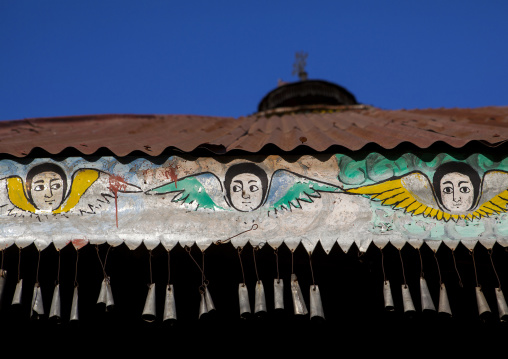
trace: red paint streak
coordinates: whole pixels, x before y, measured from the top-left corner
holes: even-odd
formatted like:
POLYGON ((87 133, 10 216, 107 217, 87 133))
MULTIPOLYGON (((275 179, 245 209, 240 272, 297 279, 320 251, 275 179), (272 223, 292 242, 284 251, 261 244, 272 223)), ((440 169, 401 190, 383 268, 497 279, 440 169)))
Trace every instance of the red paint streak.
POLYGON ((74 247, 78 250, 85 246, 88 242, 86 239, 73 239, 72 242, 74 247))
POLYGON ((109 178, 109 190, 113 192, 114 193, 115 201, 116 221, 116 225, 118 229, 118 205, 117 200, 119 191, 125 191, 127 187, 127 184, 124 179, 120 176, 110 175, 109 178))
POLYGON ((179 166, 170 164, 168 167, 164 168, 163 173, 163 174, 166 178, 167 179, 171 179, 175 184, 175 188, 177 188, 177 180, 178 178, 175 170, 179 168, 179 166))
POLYGON ((167 179, 171 179, 172 182, 175 182, 175 186, 177 186, 177 181, 178 177, 176 171, 180 166, 172 164, 170 164, 166 167, 154 170, 152 169, 147 169, 142 171, 144 177, 153 176, 157 179, 163 178, 167 179))

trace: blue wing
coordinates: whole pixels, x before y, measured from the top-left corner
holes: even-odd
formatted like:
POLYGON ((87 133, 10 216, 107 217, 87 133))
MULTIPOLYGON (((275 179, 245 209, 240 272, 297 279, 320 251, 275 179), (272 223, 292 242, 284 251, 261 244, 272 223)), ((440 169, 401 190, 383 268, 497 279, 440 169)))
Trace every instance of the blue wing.
POLYGON ((216 210, 217 209, 226 209, 225 206, 220 206, 219 203, 225 202, 223 196, 222 184, 218 178, 213 173, 207 172, 202 173, 182 178, 164 185, 152 189, 145 192, 148 195, 156 195, 175 194, 171 201, 176 203, 197 204, 196 209, 200 208, 216 210))
POLYGON ((342 188, 337 185, 320 181, 303 176, 287 170, 276 170, 272 176, 270 186, 265 204, 269 210, 279 211, 284 210, 292 211, 292 208, 302 209, 302 203, 312 203, 316 199, 321 197, 321 192, 336 193, 344 192, 342 188))

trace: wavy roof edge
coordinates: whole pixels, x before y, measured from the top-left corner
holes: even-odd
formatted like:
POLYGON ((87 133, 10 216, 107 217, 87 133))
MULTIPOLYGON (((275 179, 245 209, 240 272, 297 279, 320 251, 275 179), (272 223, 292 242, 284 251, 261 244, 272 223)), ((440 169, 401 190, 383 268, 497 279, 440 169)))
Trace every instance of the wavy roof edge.
POLYGON ((43 152, 55 156, 73 151, 88 157, 108 150, 116 156, 122 157, 137 153, 155 157, 169 151, 191 153, 201 150, 212 155, 222 155, 232 153, 257 153, 276 148, 283 152, 308 149, 317 152, 324 152, 336 146, 357 152, 373 143, 389 151, 405 143, 424 149, 439 142, 457 149, 476 141, 488 147, 496 147, 508 141, 508 106, 497 106, 470 108, 448 108, 397 110, 385 110, 366 105, 349 106, 301 106, 297 108, 260 112, 238 118, 196 115, 173 115, 111 114, 32 118, 0 122, 0 154, 19 158, 28 157, 43 152))

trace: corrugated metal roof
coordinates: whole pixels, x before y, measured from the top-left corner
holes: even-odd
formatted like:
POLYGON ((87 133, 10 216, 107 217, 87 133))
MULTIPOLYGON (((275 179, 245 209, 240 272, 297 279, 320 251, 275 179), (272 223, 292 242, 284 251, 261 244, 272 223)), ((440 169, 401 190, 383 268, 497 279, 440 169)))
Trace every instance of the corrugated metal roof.
POLYGON ((239 118, 186 115, 100 115, 29 119, 0 122, 0 153, 21 157, 27 156, 34 148, 41 148, 52 154, 57 154, 68 148, 75 148, 85 155, 94 154, 99 148, 107 148, 118 156, 124 156, 138 150, 152 156, 158 155, 167 148, 189 152, 199 148, 207 148, 215 153, 225 153, 235 149, 255 153, 267 145, 275 145, 285 151, 290 151, 301 145, 305 145, 317 151, 323 151, 336 144, 357 151, 369 143, 375 143, 388 150, 404 142, 409 142, 421 148, 425 148, 440 140, 458 149, 473 140, 480 140, 492 146, 508 140, 508 107, 487 107, 468 109, 442 109, 386 110, 368 106, 356 105, 351 106, 324 106, 288 109, 278 109, 239 118))

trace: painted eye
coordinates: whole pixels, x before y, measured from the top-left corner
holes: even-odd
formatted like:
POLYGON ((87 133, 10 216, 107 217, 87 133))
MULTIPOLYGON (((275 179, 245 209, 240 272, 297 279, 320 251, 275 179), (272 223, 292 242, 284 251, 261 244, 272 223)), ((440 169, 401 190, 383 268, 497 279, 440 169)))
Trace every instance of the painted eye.
POLYGON ((444 187, 443 189, 443 193, 448 194, 454 193, 453 192, 453 188, 451 187, 444 187))
POLYGON ((51 189, 56 190, 60 189, 61 185, 60 183, 55 183, 51 185, 51 189))
POLYGON ((461 193, 468 193, 472 190, 468 187, 461 187, 460 190, 461 193))
POLYGON ((44 185, 37 185, 36 187, 35 185, 34 191, 43 191, 44 189, 44 185))
POLYGON ((259 187, 256 185, 251 185, 249 188, 251 192, 255 192, 259 190, 259 187))
POLYGON ((236 185, 234 185, 233 188, 233 192, 238 192, 242 191, 242 188, 240 186, 236 185))

